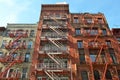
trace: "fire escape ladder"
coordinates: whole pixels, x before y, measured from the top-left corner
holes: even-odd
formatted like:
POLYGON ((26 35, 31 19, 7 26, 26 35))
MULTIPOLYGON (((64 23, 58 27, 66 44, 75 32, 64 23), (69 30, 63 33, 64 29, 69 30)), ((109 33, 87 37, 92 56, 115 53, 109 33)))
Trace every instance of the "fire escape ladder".
POLYGON ((93 64, 91 59, 91 57, 89 61, 90 67, 90 75, 92 79, 93 80, 94 80, 93 75, 94 75, 93 72, 93 64))
POLYGON ((101 54, 103 47, 103 45, 102 45, 98 54, 96 57, 95 61, 96 63, 101 54))
POLYGON ((61 47, 56 43, 54 39, 48 38, 49 41, 53 43, 53 44, 59 48, 61 47))
POLYGON ((6 46, 7 48, 12 46, 15 42, 19 40, 23 35, 21 35, 17 37, 14 41, 10 43, 6 46))
POLYGON ((50 78, 53 80, 60 80, 60 79, 53 71, 45 70, 45 72, 49 77, 50 78))
POLYGON ((54 38, 48 38, 48 40, 54 44, 56 46, 61 49, 61 48, 65 46, 54 38))
POLYGON ((54 20, 58 25, 63 25, 54 17, 50 17, 50 19, 54 20))
POLYGON ((63 64, 62 60, 61 60, 53 54, 48 54, 50 53, 47 54, 57 65, 62 66, 62 62, 63 64))
POLYGON ((105 80, 105 76, 107 69, 109 63, 106 63, 105 66, 103 74, 102 80, 105 80))
POLYGON ((13 60, 15 61, 11 61, 13 62, 9 64, 4 71, 0 73, 0 78, 2 78, 10 68, 11 67, 17 62, 17 60, 13 60))
POLYGON ((58 34, 58 35, 63 36, 64 32, 58 28, 54 26, 50 26, 49 24, 49 28, 58 34))

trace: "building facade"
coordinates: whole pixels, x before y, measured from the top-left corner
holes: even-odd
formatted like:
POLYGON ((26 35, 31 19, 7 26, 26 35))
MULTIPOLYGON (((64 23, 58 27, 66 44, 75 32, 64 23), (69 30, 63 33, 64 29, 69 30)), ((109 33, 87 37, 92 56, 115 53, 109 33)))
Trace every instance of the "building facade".
POLYGON ((0 66, 1 68, 0 79, 13 80, 119 80, 120 78, 120 49, 119 45, 117 41, 110 30, 106 19, 103 13, 71 13, 69 10, 69 5, 67 4, 43 4, 42 7, 40 16, 38 24, 8 24, 6 30, 5 34, 3 36, 0 52, 3 52, 0 58, 0 62, 1 62, 0 66))
POLYGON ((118 41, 120 47, 120 28, 112 28, 112 32, 115 37, 118 41))
POLYGON ((116 44, 116 40, 112 34, 110 30, 104 14, 100 13, 93 14, 91 13, 70 13, 69 10, 69 5, 67 4, 44 4, 46 5, 42 5, 41 13, 37 31, 35 48, 32 62, 31 71, 31 80, 119 80, 120 78, 120 64, 119 66, 120 60, 120 50, 118 46, 118 44, 116 44))
POLYGON ((0 80, 28 80, 29 78, 29 74, 31 63, 32 56, 34 48, 35 37, 36 35, 35 33, 37 28, 37 24, 7 24, 6 30, 3 35, 2 40, 0 51, 1 52, 3 53, 0 56, 0 61, 1 61, 0 65, 1 65, 0 67, 1 71, 0 76, 0 80))

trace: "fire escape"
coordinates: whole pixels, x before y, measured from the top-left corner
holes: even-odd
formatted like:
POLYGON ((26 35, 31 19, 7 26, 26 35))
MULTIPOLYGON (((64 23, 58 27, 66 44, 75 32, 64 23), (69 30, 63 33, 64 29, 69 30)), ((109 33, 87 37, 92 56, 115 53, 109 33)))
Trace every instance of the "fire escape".
POLYGON ((8 33, 10 38, 13 38, 13 41, 9 40, 11 41, 6 45, 5 44, 5 48, 9 51, 9 54, 7 55, 3 55, 3 57, 0 57, 0 61, 4 66, 5 64, 5 67, 3 71, 1 72, 0 73, 0 79, 11 80, 18 80, 19 79, 21 74, 19 73, 21 72, 15 71, 16 72, 12 71, 14 72, 8 74, 8 72, 11 68, 12 67, 17 64, 19 64, 23 62, 23 57, 21 56, 22 54, 21 53, 17 53, 17 51, 21 49, 25 49, 26 48, 26 44, 24 43, 20 44, 22 43, 16 44, 18 40, 19 41, 22 37, 23 38, 27 37, 27 31, 22 32, 24 31, 21 32, 21 30, 19 34, 19 31, 14 32, 16 31, 12 31, 8 33), (10 75, 12 76, 7 76, 10 75), (16 53, 18 54, 15 54, 16 53))
MULTIPOLYGON (((94 77, 94 70, 97 69, 102 70, 101 80, 106 80, 105 75, 106 75, 106 71, 107 71, 109 65, 109 67, 110 69, 110 67, 116 71, 116 68, 114 66, 110 66, 112 64, 112 60, 110 56, 110 55, 107 50, 108 50, 109 46, 104 42, 100 40, 100 38, 102 34, 103 33, 98 32, 97 34, 91 34, 91 32, 94 33, 96 33, 91 31, 94 31, 94 25, 95 27, 96 23, 87 23, 87 21, 85 21, 85 25, 89 25, 90 27, 91 28, 84 33, 85 35, 86 36, 91 38, 92 39, 88 39, 87 44, 88 42, 87 48, 88 46, 88 50, 97 50, 96 55, 95 53, 96 56, 94 61, 92 61, 92 60, 89 56, 89 62, 88 62, 90 66, 90 78, 91 80, 95 80, 94 77), (99 61, 103 58, 100 56, 104 55, 101 53, 105 52, 104 53, 106 57, 106 60, 99 61)), ((118 79, 113 79, 116 80, 118 79)), ((90 53, 89 54, 90 56, 90 53)))
MULTIPOLYGON (((69 55, 68 52, 69 54, 67 46, 64 45, 65 44, 67 45, 68 40, 66 39, 68 39, 67 36, 67 27, 66 22, 67 24, 67 18, 66 16, 64 17, 63 18, 61 14, 60 18, 54 16, 50 16, 50 15, 48 16, 44 16, 44 20, 47 21, 44 25, 43 23, 42 30, 42 34, 40 34, 45 36, 42 37, 41 40, 41 42, 42 40, 44 44, 47 43, 51 44, 52 46, 50 47, 55 46, 53 47, 57 49, 42 50, 42 46, 43 47, 42 45, 39 52, 40 56, 42 55, 46 55, 52 62, 51 64, 50 62, 48 63, 42 62, 38 64, 37 65, 37 70, 40 71, 38 70, 43 70, 46 75, 52 80, 61 80, 61 75, 60 77, 61 73, 63 77, 64 75, 65 74, 70 73, 69 55), (67 59, 66 63, 62 60, 64 59, 67 59), (54 35, 50 35, 50 36, 48 35, 52 33, 54 33, 54 35), (61 21, 64 20, 64 24, 63 21, 61 24, 60 20, 61 21), (51 32, 47 34, 46 33, 49 31, 51 32), (52 21, 52 23, 49 23, 49 21, 52 21), (48 30, 45 32, 44 31, 44 30, 48 30), (63 49, 66 47, 66 50, 63 49), (46 35, 44 35, 44 34, 46 34, 46 35)), ((43 59, 45 59, 44 57, 43 59)))

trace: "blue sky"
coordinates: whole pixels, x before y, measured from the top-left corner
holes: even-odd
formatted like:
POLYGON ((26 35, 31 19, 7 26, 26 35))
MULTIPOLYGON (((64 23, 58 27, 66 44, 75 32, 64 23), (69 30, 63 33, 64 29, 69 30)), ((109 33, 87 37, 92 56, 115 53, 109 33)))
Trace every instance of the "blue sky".
POLYGON ((58 2, 65 2, 69 4, 69 8, 71 13, 82 13, 86 12, 95 13, 101 12, 105 15, 108 22, 110 28, 111 28, 115 27, 120 28, 120 0, 0 0, 0 26, 6 26, 8 22, 9 23, 36 23, 38 22, 41 8, 41 4, 54 4, 58 2))

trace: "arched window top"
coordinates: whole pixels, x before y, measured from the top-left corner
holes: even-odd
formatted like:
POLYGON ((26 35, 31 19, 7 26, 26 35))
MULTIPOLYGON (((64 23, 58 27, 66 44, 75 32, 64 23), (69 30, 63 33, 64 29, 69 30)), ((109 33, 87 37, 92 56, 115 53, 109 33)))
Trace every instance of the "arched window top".
POLYGON ((98 70, 94 70, 94 79, 96 80, 100 80, 100 75, 98 70))
POLYGON ((105 75, 106 79, 112 79, 112 76, 110 70, 106 70, 106 74, 105 75))

